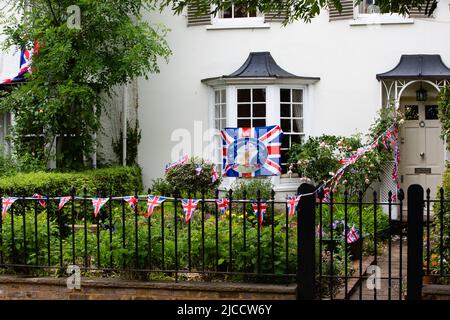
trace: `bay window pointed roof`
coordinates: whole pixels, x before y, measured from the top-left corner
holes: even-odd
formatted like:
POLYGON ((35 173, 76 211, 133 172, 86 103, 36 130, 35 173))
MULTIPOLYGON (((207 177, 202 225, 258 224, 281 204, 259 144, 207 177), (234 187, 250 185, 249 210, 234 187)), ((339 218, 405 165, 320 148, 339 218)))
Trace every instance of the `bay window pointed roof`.
POLYGON ((433 55, 418 54, 414 55, 402 55, 399 64, 391 70, 377 75, 378 80, 400 79, 421 80, 419 79, 428 80, 439 80, 450 79, 450 70, 443 62, 440 55, 433 55))
POLYGON ((317 77, 312 77, 298 76, 285 70, 278 65, 272 56, 270 52, 251 52, 242 66, 234 72, 228 75, 225 75, 218 77, 203 79, 202 82, 209 84, 219 81, 225 82, 244 81, 252 79, 256 81, 267 80, 267 81, 286 80, 296 80, 308 83, 313 83, 321 80, 317 77))

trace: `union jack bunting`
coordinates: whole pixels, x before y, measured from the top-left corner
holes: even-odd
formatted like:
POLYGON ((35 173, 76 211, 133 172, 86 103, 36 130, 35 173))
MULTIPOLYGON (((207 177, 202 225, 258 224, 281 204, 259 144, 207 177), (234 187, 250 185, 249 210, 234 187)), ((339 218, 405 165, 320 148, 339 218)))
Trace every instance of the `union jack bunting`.
POLYGON ((229 199, 227 198, 220 198, 222 199, 217 199, 216 202, 218 206, 218 208, 221 213, 221 214, 225 214, 225 213, 229 207, 229 199))
POLYGON ((44 199, 39 201, 38 200, 39 205, 44 208, 46 208, 46 202, 44 200, 48 199, 47 198, 43 196, 36 193, 35 193, 32 198, 33 199, 44 199))
POLYGON ((211 179, 212 183, 215 183, 219 178, 219 176, 217 170, 216 165, 213 165, 211 175, 211 179))
POLYGON ((71 200, 71 196, 65 196, 67 197, 62 197, 60 200, 58 208, 60 211, 65 205, 65 204, 71 200))
POLYGON ((257 216, 260 227, 261 226, 263 222, 264 216, 266 212, 268 205, 266 202, 253 202, 252 204, 252 208, 255 213, 256 217, 257 216), (259 213, 259 206, 261 210, 260 215, 259 213))
POLYGON ((136 207, 138 202, 138 198, 134 196, 123 197, 124 201, 125 201, 129 204, 131 209, 134 210, 135 210, 136 207))
POLYGON ((353 226, 348 233, 346 239, 347 237, 347 243, 350 244, 355 242, 359 240, 360 236, 360 234, 358 230, 357 230, 355 226, 353 226))
POLYGON ((15 77, 6 79, 2 81, 2 84, 5 84, 17 82, 21 82, 25 80, 25 74, 31 71, 30 68, 31 65, 32 51, 31 51, 24 47, 21 51, 20 58, 20 62, 19 71, 17 75, 15 77))
POLYGON ((7 212, 14 202, 18 200, 18 198, 14 197, 9 197, 7 198, 2 198, 2 220, 4 220, 7 212))
POLYGON ((92 200, 94 211, 94 215, 96 218, 101 209, 106 203, 110 199, 106 198, 93 198, 92 200))
POLYGON ((188 155, 186 155, 184 156, 175 162, 171 163, 167 165, 166 166, 165 171, 166 173, 171 169, 179 165, 181 165, 186 164, 189 160, 189 159, 188 155))
POLYGON ((301 195, 296 196, 294 195, 292 196, 288 196, 287 203, 289 215, 291 218, 293 217, 295 212, 297 209, 298 204, 301 198, 301 195))
POLYGON ((147 218, 151 216, 153 212, 154 209, 163 203, 166 199, 166 198, 159 196, 150 195, 148 196, 147 205, 147 214, 145 217, 147 218))
POLYGON ((280 150, 283 133, 280 126, 270 126, 268 127, 244 128, 225 128, 221 132, 223 144, 223 176, 234 177, 276 176, 281 174, 281 170, 280 161, 281 157, 280 150))
POLYGON ((182 205, 185 215, 185 219, 186 223, 193 219, 194 212, 198 204, 199 200, 189 199, 182 199, 182 205))

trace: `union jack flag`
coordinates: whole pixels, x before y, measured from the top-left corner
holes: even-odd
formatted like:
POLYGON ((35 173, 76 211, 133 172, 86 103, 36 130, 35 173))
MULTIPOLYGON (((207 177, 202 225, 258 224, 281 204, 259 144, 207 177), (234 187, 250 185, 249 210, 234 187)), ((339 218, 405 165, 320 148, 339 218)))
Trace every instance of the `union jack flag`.
POLYGON ((261 226, 263 222, 264 216, 266 212, 268 205, 266 202, 262 201, 263 202, 253 202, 252 204, 252 208, 255 213, 256 217, 257 216, 260 227, 261 226), (259 207, 260 209, 260 215, 259 212, 259 207))
POLYGON ((268 127, 246 128, 226 128, 221 131, 223 146, 223 176, 234 177, 276 176, 281 174, 281 168, 280 163, 281 155, 280 150, 283 133, 280 126, 270 126, 268 127))
POLYGON ((228 198, 220 198, 222 199, 217 199, 216 202, 221 213, 221 214, 225 214, 225 213, 229 207, 229 203, 230 203, 228 198))
POLYGON ((348 233, 346 239, 347 237, 347 243, 350 244, 356 242, 360 238, 360 234, 358 230, 357 230, 355 226, 353 226, 348 233))
POLYGON ((182 205, 185 215, 185 219, 186 223, 193 219, 194 212, 198 204, 199 200, 189 199, 182 199, 182 205))
POLYGON ((58 208, 60 211, 65 205, 65 204, 71 200, 71 196, 65 196, 67 197, 62 197, 60 200, 58 208))
POLYGON ((166 173, 171 169, 179 165, 181 165, 186 164, 189 160, 189 159, 188 155, 186 155, 184 156, 175 162, 171 163, 167 165, 166 166, 165 171, 166 173))
POLYGON ((108 202, 109 198, 93 198, 92 201, 94 209, 94 215, 96 218, 98 214, 103 206, 108 202))
POLYGON ((30 67, 31 65, 32 51, 31 51, 24 47, 21 51, 20 60, 20 65, 18 74, 15 77, 3 80, 2 84, 5 84, 17 82, 21 82, 25 80, 25 74, 31 71, 30 67))
POLYGON ((131 209, 134 211, 138 203, 138 198, 134 196, 128 196, 130 197, 125 197, 123 198, 125 202, 126 201, 129 204, 131 209))
POLYGON ((291 218, 293 217, 295 212, 297 209, 298 204, 301 198, 301 195, 296 196, 294 195, 292 196, 288 196, 287 203, 289 215, 291 218))
POLYGON ((216 165, 213 165, 212 169, 211 178, 212 183, 215 183, 219 178, 219 176, 217 170, 216 165))
POLYGON ((18 200, 18 198, 14 197, 9 197, 7 198, 2 198, 2 220, 4 220, 7 212, 14 202, 18 200))
POLYGON ((35 193, 32 198, 33 199, 44 199, 37 202, 39 203, 41 207, 46 208, 46 203, 47 202, 43 201, 47 199, 47 197, 40 195, 36 193, 35 193))
POLYGON ((159 196, 148 195, 147 208, 147 214, 145 217, 147 218, 151 216, 153 212, 154 209, 163 203, 166 199, 166 198, 159 196))

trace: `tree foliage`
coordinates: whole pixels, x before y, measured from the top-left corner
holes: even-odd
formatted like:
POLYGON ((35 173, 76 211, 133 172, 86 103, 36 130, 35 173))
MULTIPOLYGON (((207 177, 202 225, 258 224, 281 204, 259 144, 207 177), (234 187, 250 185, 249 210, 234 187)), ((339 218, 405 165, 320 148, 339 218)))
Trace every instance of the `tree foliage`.
POLYGON ((32 63, 32 74, 27 75, 27 82, 19 87, 1 101, 0 108, 13 114, 16 122, 13 132, 13 142, 18 154, 29 154, 45 162, 48 158, 50 148, 55 145, 55 137, 59 136, 58 151, 60 167, 72 169, 82 167, 85 159, 89 157, 93 146, 93 135, 101 129, 100 116, 105 106, 104 96, 112 95, 114 86, 127 84, 131 79, 159 71, 157 60, 159 56, 166 58, 171 54, 164 37, 167 30, 162 26, 152 25, 142 17, 143 11, 155 9, 153 0, 111 0, 105 1, 87 0, 9 0, 10 11, 3 23, 4 33, 7 38, 4 47, 35 48, 32 63), (67 21, 68 17, 67 8, 72 5, 77 5, 81 10, 81 29, 71 28, 67 21))
MULTIPOLYGON (((261 12, 265 13, 270 12, 282 12, 286 14, 285 24, 298 20, 302 20, 308 22, 313 18, 319 15, 322 10, 333 7, 341 11, 342 7, 341 0, 248 0, 233 0, 232 2, 237 6, 243 7, 249 9, 256 9, 261 12)), ((379 8, 381 13, 398 13, 404 15, 408 14, 412 8, 418 8, 426 15, 431 15, 434 11, 437 5, 438 0, 377 0, 376 4, 379 8)), ((160 8, 169 7, 179 14, 189 5, 194 5, 198 7, 200 12, 211 11, 214 15, 220 10, 227 8, 232 1, 216 0, 162 0, 160 8)), ((356 0, 355 5, 358 5, 362 0, 356 0)))

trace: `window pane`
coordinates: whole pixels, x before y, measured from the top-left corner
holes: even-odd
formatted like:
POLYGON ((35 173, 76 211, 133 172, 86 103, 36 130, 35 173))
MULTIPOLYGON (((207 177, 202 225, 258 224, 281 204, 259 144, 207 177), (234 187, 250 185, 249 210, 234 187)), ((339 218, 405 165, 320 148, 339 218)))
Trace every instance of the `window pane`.
POLYGON ((303 106, 298 104, 293 104, 293 117, 295 117, 299 118, 303 117, 303 106))
POLYGON ((226 126, 226 119, 222 119, 221 122, 221 129, 224 129, 226 126))
POLYGON ((425 119, 428 120, 438 120, 438 106, 434 105, 427 105, 429 106, 425 106, 425 119))
POLYGON ((250 102, 250 89, 238 89, 238 102, 250 102))
POLYGON ((264 104, 254 104, 253 107, 253 117, 266 117, 266 105, 264 104))
POLYGON ((256 9, 250 9, 249 12, 249 17, 256 17, 257 15, 256 9))
POLYGON ((281 104, 280 109, 280 111, 281 117, 291 117, 291 108, 290 104, 281 104))
POLYGON ((246 128, 251 127, 251 120, 249 119, 238 119, 238 122, 237 123, 239 128, 246 128))
POLYGON ((283 102, 289 102, 287 103, 291 102, 290 91, 292 90, 288 89, 280 89, 280 101, 283 102))
POLYGON ((300 135, 291 135, 291 147, 294 143, 296 144, 300 144, 302 141, 302 136, 300 135))
POLYGON ((266 102, 266 93, 265 89, 253 89, 253 102, 266 102))
POLYGON ((220 130, 221 130, 220 124, 220 120, 216 120, 215 123, 215 129, 220 130))
POLYGON ((291 132, 291 120, 289 119, 282 119, 281 121, 281 125, 282 131, 288 133, 286 132, 291 132))
POLYGON ((226 103, 226 90, 221 90, 221 101, 222 103, 226 103))
POLYGON ((218 104, 220 103, 220 91, 215 91, 215 103, 218 104))
POLYGON ((264 119, 256 119, 254 120, 253 121, 253 127, 262 127, 266 126, 266 120, 264 119))
POLYGON ((290 138, 289 140, 290 135, 286 134, 284 134, 283 137, 282 142, 282 146, 280 147, 285 148, 290 148, 290 138))
POLYGON ((292 103, 293 102, 299 103, 303 101, 303 92, 304 91, 296 89, 298 90, 292 90, 293 99, 292 103))
POLYGON ((251 116, 250 109, 250 104, 241 104, 239 105, 238 106, 238 117, 249 117, 251 116))
POLYGON ((221 110, 221 116, 222 118, 226 118, 226 105, 222 105, 221 110))
POLYGON ((405 119, 408 120, 418 120, 419 118, 419 110, 418 105, 407 105, 409 106, 405 106, 405 119))
POLYGON ((245 7, 241 7, 235 6, 234 15, 235 18, 240 18, 247 17, 247 9, 246 11, 245 7))
POLYGON ((232 6, 228 7, 227 9, 223 10, 223 14, 222 17, 225 18, 232 18, 232 6))
POLYGON ((304 128, 303 127, 303 120, 298 119, 294 119, 293 122, 293 132, 302 133, 303 133, 304 128))
POLYGON ((218 118, 220 118, 220 105, 216 106, 215 107, 215 116, 216 120, 218 118))

